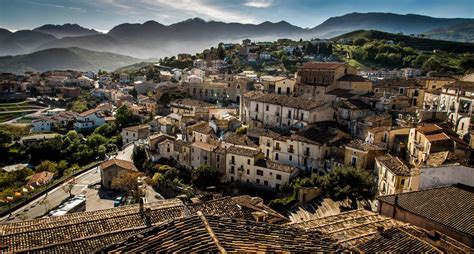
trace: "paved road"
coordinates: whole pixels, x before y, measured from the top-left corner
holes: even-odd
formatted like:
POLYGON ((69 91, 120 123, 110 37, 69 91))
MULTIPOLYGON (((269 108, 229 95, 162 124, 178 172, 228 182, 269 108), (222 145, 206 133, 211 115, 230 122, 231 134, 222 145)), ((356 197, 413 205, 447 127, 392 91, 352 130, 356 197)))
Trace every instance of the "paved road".
POLYGON ((122 150, 117 153, 116 158, 119 159, 133 162, 132 157, 134 146, 135 145, 131 144, 127 146, 122 150))
POLYGON ((32 201, 16 210, 11 215, 0 218, 0 222, 13 222, 41 217, 53 208, 59 205, 70 196, 66 189, 69 184, 73 184, 72 193, 74 195, 86 194, 88 185, 100 182, 100 172, 98 167, 94 167, 71 180, 57 187, 46 194, 32 201))
POLYGON ((14 123, 18 120, 24 117, 34 116, 39 115, 45 112, 50 109, 50 106, 49 106, 46 108, 41 109, 34 111, 35 110, 22 110, 16 111, 0 112, 1 113, 18 112, 22 112, 35 111, 33 112, 29 114, 25 115, 12 119, 11 120, 0 123, 0 125, 3 124, 17 124, 26 125, 22 123, 14 123))

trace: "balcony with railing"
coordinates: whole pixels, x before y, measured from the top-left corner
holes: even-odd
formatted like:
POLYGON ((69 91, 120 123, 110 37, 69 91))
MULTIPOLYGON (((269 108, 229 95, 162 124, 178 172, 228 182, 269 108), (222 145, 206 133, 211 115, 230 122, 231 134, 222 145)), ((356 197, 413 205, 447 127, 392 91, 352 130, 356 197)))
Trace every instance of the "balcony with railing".
POLYGON ((290 153, 294 153, 294 148, 290 147, 286 150, 290 153))

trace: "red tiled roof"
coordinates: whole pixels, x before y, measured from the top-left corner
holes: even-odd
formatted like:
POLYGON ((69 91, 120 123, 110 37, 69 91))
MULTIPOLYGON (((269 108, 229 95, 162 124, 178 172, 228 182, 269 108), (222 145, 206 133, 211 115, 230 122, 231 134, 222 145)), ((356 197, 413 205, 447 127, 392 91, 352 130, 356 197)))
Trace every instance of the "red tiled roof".
POLYGON ((114 158, 104 162, 99 167, 103 170, 108 168, 112 166, 112 165, 116 165, 122 168, 131 170, 136 171, 138 171, 134 164, 132 162, 114 158))
POLYGON ((431 142, 446 140, 450 140, 450 137, 444 133, 435 133, 437 134, 426 135, 426 139, 431 142))

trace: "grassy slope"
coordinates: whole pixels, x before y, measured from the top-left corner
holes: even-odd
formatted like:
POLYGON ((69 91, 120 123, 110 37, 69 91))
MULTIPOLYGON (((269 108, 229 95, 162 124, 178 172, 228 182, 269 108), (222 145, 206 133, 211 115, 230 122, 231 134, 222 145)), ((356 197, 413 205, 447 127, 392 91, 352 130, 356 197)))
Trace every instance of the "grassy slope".
POLYGON ((425 38, 413 37, 405 35, 388 33, 379 31, 371 30, 359 30, 348 33, 332 38, 332 40, 336 41, 342 38, 346 38, 351 39, 361 38, 381 40, 391 40, 395 42, 402 43, 406 46, 421 50, 430 51, 435 49, 442 50, 455 53, 474 52, 474 43, 456 42, 450 41, 436 40, 425 38))
POLYGON ((73 47, 75 48, 57 48, 38 51, 30 54, 4 57, 0 57, 0 71, 9 72, 21 73, 25 71, 45 71, 53 69, 73 69, 83 71, 96 71, 100 69, 110 71, 120 67, 132 64, 140 61, 140 59, 122 55, 111 53, 86 50, 73 47))

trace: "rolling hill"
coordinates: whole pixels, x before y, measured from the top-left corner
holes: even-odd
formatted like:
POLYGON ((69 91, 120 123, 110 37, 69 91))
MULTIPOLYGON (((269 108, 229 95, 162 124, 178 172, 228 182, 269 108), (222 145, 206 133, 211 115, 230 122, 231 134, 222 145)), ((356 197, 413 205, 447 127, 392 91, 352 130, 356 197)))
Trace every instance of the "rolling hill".
POLYGON ((364 38, 372 40, 390 40, 397 43, 401 43, 405 46, 424 51, 440 50, 455 53, 474 52, 474 43, 458 42, 451 41, 437 40, 427 38, 423 38, 412 36, 396 34, 373 30, 357 30, 332 38, 333 42, 343 38, 350 39, 364 38))
POLYGON ((474 19, 452 18, 436 18, 427 16, 411 14, 403 15, 391 13, 350 13, 345 15, 330 18, 314 28, 310 29, 310 33, 325 38, 333 37, 356 30, 377 30, 392 33, 417 34, 424 33, 431 30, 463 23, 469 23, 474 24, 474 19))
POLYGON ((389 13, 352 13, 341 16, 330 18, 321 24, 309 29, 292 25, 285 21, 275 22, 265 22, 258 24, 227 23, 215 21, 207 21, 197 18, 187 20, 169 25, 164 25, 152 20, 141 24, 132 24, 126 23, 118 25, 105 34, 101 34, 96 31, 75 25, 68 24, 61 26, 47 25, 37 28, 33 31, 22 31, 10 34, 6 31, 0 30, 0 55, 28 54, 40 50, 52 48, 59 48, 78 47, 90 50, 102 51, 142 58, 171 56, 180 53, 196 53, 222 42, 239 42, 243 39, 249 38, 255 41, 271 41, 282 38, 298 39, 323 38, 329 38, 357 30, 378 30, 393 33, 416 34, 427 33, 432 39, 455 39, 470 40, 474 32, 470 29, 463 29, 474 25, 474 19, 448 18, 437 18, 412 14, 404 15, 389 13))
POLYGON ((99 69, 109 71, 114 70, 120 67, 129 65, 143 61, 144 60, 117 54, 93 51, 77 48, 54 48, 40 51, 29 54, 23 55, 0 57, 0 72, 5 72, 22 73, 26 71, 35 71, 60 70, 71 69, 83 71, 98 71, 99 69))

